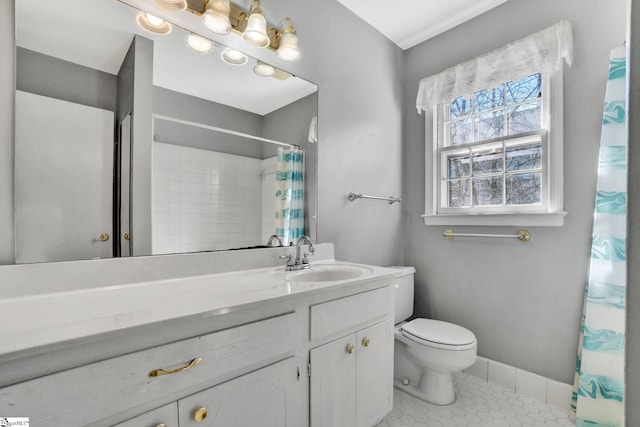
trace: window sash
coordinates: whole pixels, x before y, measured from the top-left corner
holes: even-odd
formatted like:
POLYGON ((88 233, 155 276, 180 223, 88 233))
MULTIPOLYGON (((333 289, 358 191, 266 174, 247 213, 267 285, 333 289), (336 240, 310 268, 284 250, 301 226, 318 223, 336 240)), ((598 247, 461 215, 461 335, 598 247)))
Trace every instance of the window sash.
POLYGON ((549 208, 548 140, 546 130, 541 130, 523 135, 511 136, 456 146, 441 147, 437 149, 438 169, 437 201, 436 214, 461 214, 509 212, 517 213, 522 212, 546 212, 549 208), (507 204, 507 177, 528 173, 540 173, 540 203, 520 205, 514 204, 507 204), (512 171, 507 170, 506 157, 509 148, 524 147, 539 144, 541 148, 540 168, 521 169, 512 171), (488 178, 502 178, 502 196, 500 204, 488 205, 473 205, 473 181, 487 179, 488 178), (474 174, 473 169, 473 154, 481 151, 483 147, 491 148, 499 146, 502 157, 502 170, 490 173, 474 174), (462 207, 449 207, 449 182, 468 180, 470 205, 462 207), (456 155, 466 155, 469 159, 469 174, 462 176, 450 177, 447 159, 456 155))

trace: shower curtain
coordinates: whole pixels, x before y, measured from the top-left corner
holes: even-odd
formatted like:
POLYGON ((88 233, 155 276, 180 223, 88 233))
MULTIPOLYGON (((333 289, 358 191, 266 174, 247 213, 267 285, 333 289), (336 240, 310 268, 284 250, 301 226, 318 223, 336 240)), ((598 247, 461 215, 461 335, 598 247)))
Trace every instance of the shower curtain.
POLYGON ((281 238, 283 245, 287 246, 293 243, 295 244, 298 238, 304 235, 304 149, 297 147, 280 147, 278 151, 276 173, 276 234, 281 238))
POLYGON ((624 426, 624 377, 626 258, 627 142, 626 105, 626 49, 622 47, 613 50, 611 54, 602 126, 591 255, 588 280, 586 286, 573 396, 572 409, 575 414, 577 426, 624 426))

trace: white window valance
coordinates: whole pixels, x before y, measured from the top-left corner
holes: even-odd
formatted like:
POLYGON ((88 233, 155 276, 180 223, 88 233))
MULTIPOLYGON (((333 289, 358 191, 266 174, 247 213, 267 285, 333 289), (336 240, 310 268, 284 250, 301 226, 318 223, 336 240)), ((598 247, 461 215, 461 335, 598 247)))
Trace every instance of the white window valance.
POLYGON ((427 77, 420 81, 416 104, 419 113, 443 102, 449 103, 459 96, 469 96, 479 90, 491 88, 507 81, 517 80, 538 72, 543 74, 552 73, 559 69, 564 59, 570 66, 573 58, 573 47, 572 28, 569 22, 563 20, 550 27, 484 55, 457 65, 438 74, 427 77))

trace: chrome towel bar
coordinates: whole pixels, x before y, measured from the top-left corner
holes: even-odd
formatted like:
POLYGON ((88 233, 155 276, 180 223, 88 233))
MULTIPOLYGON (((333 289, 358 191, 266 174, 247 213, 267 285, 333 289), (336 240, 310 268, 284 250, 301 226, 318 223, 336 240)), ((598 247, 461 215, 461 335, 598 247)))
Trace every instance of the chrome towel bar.
POLYGON ((454 237, 480 237, 503 238, 515 238, 522 242, 528 242, 531 238, 531 233, 527 230, 523 229, 518 231, 517 234, 510 235, 502 234, 484 234, 462 233, 456 233, 451 229, 446 229, 442 234, 445 239, 450 240, 454 237))
POLYGON ((353 201, 357 199, 368 199, 383 200, 388 201, 389 205, 397 202, 399 203, 402 201, 401 198, 391 197, 392 196, 386 197, 373 196, 361 194, 356 194, 352 192, 351 191, 348 195, 348 199, 349 201, 353 201))

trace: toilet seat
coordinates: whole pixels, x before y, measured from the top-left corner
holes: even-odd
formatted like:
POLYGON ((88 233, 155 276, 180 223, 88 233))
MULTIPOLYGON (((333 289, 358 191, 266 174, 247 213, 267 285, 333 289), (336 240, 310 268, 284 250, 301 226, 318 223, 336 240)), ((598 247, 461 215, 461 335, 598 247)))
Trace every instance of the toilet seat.
POLYGON ((418 318, 402 325, 401 330, 403 336, 413 341, 427 346, 444 349, 457 350, 466 350, 476 346, 476 337, 471 331, 458 325, 446 322, 430 319, 418 318))

